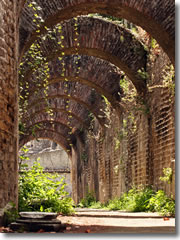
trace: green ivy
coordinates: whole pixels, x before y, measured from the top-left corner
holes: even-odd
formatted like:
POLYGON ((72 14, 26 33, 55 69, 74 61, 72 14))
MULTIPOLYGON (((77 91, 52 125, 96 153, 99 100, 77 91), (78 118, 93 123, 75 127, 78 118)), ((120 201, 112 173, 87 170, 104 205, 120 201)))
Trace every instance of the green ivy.
POLYGON ((161 181, 168 182, 170 184, 172 181, 172 175, 173 171, 172 173, 172 168, 163 168, 163 170, 164 176, 162 176, 159 178, 161 181))

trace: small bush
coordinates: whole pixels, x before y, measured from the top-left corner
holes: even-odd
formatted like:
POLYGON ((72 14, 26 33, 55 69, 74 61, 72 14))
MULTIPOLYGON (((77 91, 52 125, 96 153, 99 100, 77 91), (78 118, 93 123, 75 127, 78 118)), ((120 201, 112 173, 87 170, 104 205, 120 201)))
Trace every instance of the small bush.
POLYGON ((124 201, 125 203, 124 205, 127 211, 128 210, 134 212, 142 212, 147 211, 147 206, 151 197, 155 194, 151 187, 145 187, 147 188, 142 187, 138 188, 134 188, 128 191, 127 197, 128 201, 127 202, 125 197, 124 201))
POLYGON ((21 171, 19 179, 19 211, 35 211, 56 212, 66 214, 70 214, 74 211, 72 198, 68 197, 68 193, 64 189, 66 184, 63 177, 58 182, 57 178, 60 176, 58 174, 54 174, 44 173, 43 168, 37 160, 30 170, 21 171))
POLYGON ((140 212, 147 211, 146 207, 147 207, 149 200, 154 193, 154 191, 149 187, 145 188, 141 187, 139 188, 133 187, 133 188, 128 191, 128 192, 123 194, 120 199, 116 198, 108 202, 107 208, 111 210, 124 210, 134 212, 140 212))
POLYGON ((89 192, 86 196, 85 198, 81 199, 81 200, 79 204, 80 207, 89 207, 96 202, 96 200, 93 193, 91 192, 89 192))
POLYGON ((162 215, 167 216, 175 216, 175 201, 171 198, 167 197, 164 192, 165 191, 160 190, 158 191, 157 191, 155 195, 150 199, 148 204, 147 209, 153 212, 158 212, 162 215))

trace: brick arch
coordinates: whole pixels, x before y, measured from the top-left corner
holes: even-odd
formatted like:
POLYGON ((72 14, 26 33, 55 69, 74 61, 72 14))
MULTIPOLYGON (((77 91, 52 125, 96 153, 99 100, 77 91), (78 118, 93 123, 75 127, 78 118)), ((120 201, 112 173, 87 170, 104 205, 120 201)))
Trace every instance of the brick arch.
MULTIPOLYGON (((74 82, 79 83, 86 86, 91 87, 91 88, 96 90, 98 94, 104 95, 115 109, 119 112, 120 110, 120 106, 122 109, 122 107, 119 101, 116 100, 117 97, 116 97, 112 95, 102 87, 93 82, 89 81, 86 79, 80 77, 76 77, 66 76, 64 77, 57 77, 50 79, 49 78, 49 82, 48 86, 52 84, 55 84, 61 82, 65 82, 65 78, 69 78, 67 79, 71 82, 74 82)), ((118 94, 117 95, 118 97, 118 94)))
MULTIPOLYGON (((116 98, 119 97, 119 98, 121 97, 117 95, 119 94, 117 93, 121 94, 117 91, 116 97, 112 95, 102 87, 99 85, 97 85, 97 84, 87 80, 87 79, 82 78, 78 77, 74 77, 68 76, 67 77, 69 81, 79 83, 86 86, 91 87, 91 88, 96 90, 97 93, 105 96, 111 104, 113 108, 115 108, 119 113, 122 109, 122 105, 120 103, 116 98)), ((56 83, 55 84, 60 82, 64 82, 66 77, 57 77, 55 78, 51 79, 50 78, 48 86, 49 85, 56 83)))
MULTIPOLYGON (((83 78, 79 77, 76 77, 66 76, 64 77, 56 77, 48 80, 49 84, 48 82, 49 91, 51 91, 51 87, 52 89, 54 85, 56 89, 62 89, 62 87, 66 82, 67 84, 66 79, 68 79, 68 81, 73 83, 77 85, 78 83, 78 89, 81 90, 86 90, 87 88, 87 94, 89 88, 93 89, 93 90, 95 93, 95 95, 102 95, 106 97, 111 104, 113 108, 117 110, 117 113, 120 113, 122 110, 122 106, 118 100, 120 100, 120 88, 118 82, 116 82, 117 90, 114 91, 112 87, 109 91, 109 93, 107 90, 93 82, 83 78), (118 90, 119 88, 119 92, 118 90), (112 95, 111 93, 112 91, 112 95)), ((31 86, 29 92, 29 97, 33 97, 34 99, 34 92, 38 90, 37 89, 36 87, 31 88, 31 86)), ((44 91, 45 87, 43 85, 41 88, 40 86, 40 91, 44 91)), ((38 95, 41 95, 41 93, 39 94, 38 92, 38 95)))
MULTIPOLYGON (((88 89, 92 88, 96 90, 98 94, 103 95, 111 102, 113 107, 120 113, 120 107, 122 107, 120 103, 120 95, 121 91, 119 83, 120 79, 125 75, 120 69, 106 61, 104 61, 98 58, 82 55, 79 61, 80 70, 77 76, 76 70, 77 70, 74 66, 74 61, 76 60, 76 56, 72 56, 64 57, 62 61, 65 65, 66 72, 64 77, 61 77, 62 72, 61 71, 61 63, 57 58, 49 62, 50 74, 48 81, 50 86, 51 83, 65 82, 63 81, 67 78, 69 82, 73 82, 81 84, 89 86, 88 89)), ((29 86, 30 96, 32 91, 34 93, 38 90, 44 88, 43 77, 37 80, 37 76, 39 76, 39 70, 33 72, 31 77, 29 73, 25 77, 24 86, 27 82, 29 86), (35 85, 34 82, 38 82, 38 86, 35 85)), ((24 95, 23 91, 21 91, 21 95, 24 95)), ((80 89, 82 88, 80 84, 80 89)))
MULTIPOLYGON (((164 50, 168 55, 172 62, 174 63, 175 59, 174 43, 175 41, 175 5, 173 0, 165 1, 167 0, 158 0, 154 1, 148 0, 140 0, 138 1, 130 0, 82 0, 62 1, 52 0, 50 5, 47 1, 47 3, 42 0, 38 1, 42 9, 41 14, 45 21, 40 28, 41 32, 45 31, 44 26, 50 27, 56 24, 61 21, 77 16, 81 15, 85 15, 89 13, 98 13, 105 14, 117 17, 124 18, 135 24, 140 26, 153 36, 158 42, 164 50)), ((33 10, 28 10, 26 4, 21 15, 20 39, 29 45, 37 38, 36 26, 30 20, 33 15, 33 10)))
POLYGON ((23 124, 24 122, 25 126, 32 126, 36 124, 36 123, 47 122, 55 122, 65 126, 69 128, 68 123, 69 119, 68 118, 69 115, 72 116, 72 119, 70 123, 70 126, 74 126, 76 128, 82 128, 82 127, 88 130, 89 129, 89 125, 83 120, 75 114, 71 112, 72 113, 70 113, 64 109, 58 109, 56 108, 52 109, 55 114, 56 112, 56 117, 52 118, 54 119, 52 121, 48 113, 45 112, 45 109, 42 108, 40 111, 37 111, 32 114, 30 114, 30 116, 24 119, 23 120, 23 124), (61 114, 58 114, 59 113, 61 114))
POLYGON ((40 129, 46 128, 51 129, 58 133, 59 133, 64 136, 68 135, 68 132, 71 131, 71 128, 67 125, 61 122, 52 120, 53 121, 49 121, 46 120, 42 121, 37 122, 36 120, 33 124, 31 124, 25 126, 25 130, 22 136, 22 137, 26 135, 30 135, 32 133, 32 129, 37 125, 39 126, 35 128, 35 133, 38 129, 42 130, 40 129))
POLYGON ((70 149, 71 143, 72 145, 76 138, 76 137, 71 128, 59 121, 44 121, 46 120, 39 122, 34 122, 34 124, 27 126, 26 125, 26 130, 23 132, 25 133, 20 136, 20 142, 21 140, 21 139, 25 138, 30 135, 32 135, 36 137, 36 133, 39 131, 41 131, 48 130, 53 132, 58 133, 59 136, 61 136, 62 140, 61 140, 63 144, 66 144, 70 149), (39 128, 37 128, 34 130, 34 134, 32 130, 35 125, 39 124, 39 128))
POLYGON ((45 130, 38 130, 36 134, 36 137, 32 135, 32 134, 21 139, 20 138, 19 145, 19 149, 27 143, 32 140, 34 140, 38 138, 39 139, 47 139, 55 142, 59 144, 65 151, 68 155, 70 158, 71 156, 71 150, 63 141, 62 136, 55 132, 47 129, 45 130))
MULTIPOLYGON (((111 64, 107 61, 105 61, 99 58, 90 56, 84 55, 79 56, 80 60, 78 62, 79 72, 77 75, 77 69, 74 65, 77 57, 76 55, 71 55, 63 58, 61 63, 56 57, 54 60, 50 61, 48 65, 50 69, 50 76, 48 80, 50 82, 57 82, 57 78, 62 82, 66 77, 69 81, 78 82, 88 85, 92 88, 96 89, 108 97, 116 104, 117 104, 116 100, 119 101, 119 95, 120 89, 119 82, 121 78, 125 75, 119 68, 111 64), (65 70, 64 77, 60 77, 62 73, 61 68, 62 62, 65 64, 65 70)), ((36 87, 34 84, 39 73, 38 69, 37 71, 31 73, 28 71, 24 78, 25 79, 24 84, 28 83, 30 91, 34 91, 36 87)), ((39 88, 43 87, 43 79, 38 79, 38 84, 42 84, 39 88)))
MULTIPOLYGON (((51 107, 51 103, 50 102, 54 100, 55 99, 63 99, 79 103, 80 104, 95 116, 99 122, 102 127, 104 125, 104 121, 103 119, 105 116, 103 112, 99 110, 102 108, 103 110, 103 106, 101 101, 100 104, 96 104, 96 102, 94 102, 91 104, 83 99, 82 99, 78 96, 73 96, 65 94, 61 94, 55 93, 57 94, 48 95, 46 98, 49 103, 49 104, 51 107), (101 118, 99 116, 100 114, 101 118)), ((32 98, 31 102, 29 102, 28 109, 30 109, 39 104, 40 103, 45 101, 45 98, 43 97, 38 97, 40 98, 35 98, 35 100, 32 98)), ((92 100, 94 101, 94 99, 92 100)))
POLYGON ((66 56, 76 54, 92 56, 103 59, 104 60, 110 62, 120 68, 131 80, 139 91, 143 91, 146 85, 145 82, 138 73, 138 69, 146 69, 146 52, 143 45, 135 37, 131 32, 120 26, 101 19, 95 18, 83 17, 79 17, 78 20, 79 24, 79 28, 78 30, 79 34, 78 39, 79 47, 77 47, 77 41, 75 41, 75 35, 73 25, 74 20, 71 19, 63 24, 63 33, 64 39, 63 43, 64 47, 62 50, 58 44, 61 37, 57 31, 54 39, 44 40, 41 44, 41 49, 43 53, 47 58, 47 60, 51 60, 55 58, 60 55, 60 57, 63 50, 66 56))

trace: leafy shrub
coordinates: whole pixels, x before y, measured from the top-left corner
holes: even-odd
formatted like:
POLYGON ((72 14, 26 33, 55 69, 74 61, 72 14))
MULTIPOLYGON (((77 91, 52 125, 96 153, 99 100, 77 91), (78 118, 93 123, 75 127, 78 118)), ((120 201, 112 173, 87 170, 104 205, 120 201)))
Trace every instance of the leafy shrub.
MULTIPOLYGON (((68 197, 68 193, 64 189, 66 184, 63 177, 58 182, 57 178, 60 176, 58 174, 54 174, 44 173, 43 168, 37 160, 30 170, 25 170, 21 169, 19 180, 19 211, 35 211, 56 212, 65 214, 69 214, 74 211, 73 207, 73 203, 72 198, 68 197)), ((23 167, 27 167, 24 164, 23 167)))
POLYGON ((89 207, 96 202, 96 200, 93 193, 92 192, 88 192, 86 196, 84 197, 86 198, 81 199, 80 203, 79 204, 80 207, 89 207))
POLYGON ((98 201, 99 202, 92 202, 90 206, 89 207, 89 208, 96 209, 100 209, 105 208, 104 204, 98 201))
POLYGON ((128 201, 126 201, 126 197, 124 200, 125 204, 124 203, 126 210, 128 210, 134 212, 140 212, 147 211, 147 206, 151 197, 153 196, 155 192, 153 191, 151 187, 145 187, 147 188, 142 187, 138 188, 134 188, 128 191, 127 197, 128 201))
POLYGON ((112 200, 110 200, 107 206, 109 210, 125 210, 135 212, 140 212, 147 211, 147 209, 146 208, 149 202, 149 200, 154 193, 153 189, 149 187, 144 188, 142 186, 138 188, 134 187, 128 191, 129 192, 123 194, 120 199, 116 198, 112 200))
POLYGON ((80 205, 82 207, 99 208, 103 208, 111 210, 123 210, 133 212, 144 212, 149 211, 154 212, 158 212, 162 215, 167 216, 174 216, 175 214, 175 201, 171 198, 167 197, 164 191, 160 190, 156 192, 150 187, 146 187, 141 186, 137 187, 134 187, 128 191, 129 192, 123 194, 120 198, 115 198, 111 200, 107 203, 105 205, 99 202, 95 202, 93 196, 90 192, 85 198, 81 200, 80 205))
POLYGON ((121 199, 115 198, 111 200, 110 199, 107 205, 106 203, 106 208, 110 210, 121 210, 122 208, 123 201, 122 203, 121 199))
POLYGON ((150 199, 148 204, 147 209, 154 212, 154 211, 158 212, 163 215, 169 216, 174 216, 175 214, 175 201, 171 198, 170 198, 165 195, 164 191, 160 190, 158 191, 157 191, 155 195, 150 199))

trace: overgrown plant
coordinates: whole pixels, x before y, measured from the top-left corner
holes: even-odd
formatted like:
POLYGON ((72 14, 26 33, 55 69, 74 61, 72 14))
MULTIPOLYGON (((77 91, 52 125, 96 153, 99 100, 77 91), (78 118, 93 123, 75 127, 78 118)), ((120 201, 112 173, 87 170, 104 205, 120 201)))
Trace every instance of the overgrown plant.
POLYGON ((127 192, 123 194, 120 198, 115 198, 111 200, 110 200, 105 204, 99 203, 101 202, 96 202, 94 197, 92 193, 88 193, 88 194, 85 198, 81 200, 79 206, 83 207, 96 208, 102 208, 110 210, 123 210, 133 212, 157 212, 165 216, 175 216, 175 200, 167 196, 166 195, 163 190, 159 190, 156 192, 153 190, 151 186, 147 187, 141 185, 137 187, 135 187, 135 186, 127 192))
POLYGON ((175 216, 175 200, 166 196, 163 190, 158 190, 155 195, 150 198, 147 208, 150 211, 154 212, 158 212, 162 215, 167 216, 175 216))
MULTIPOLYGON (((19 116, 20 120, 23 120, 25 114, 28 114, 28 109, 30 104, 29 100, 31 94, 38 95, 40 90, 42 94, 42 99, 45 104, 45 110, 53 122, 54 116, 54 110, 49 103, 49 99, 48 95, 50 79, 51 66, 48 61, 50 61, 48 57, 44 55, 43 45, 49 41, 54 41, 54 46, 56 43, 56 47, 52 48, 52 53, 56 55, 59 62, 60 74, 63 79, 64 77, 64 91, 65 95, 67 95, 69 99, 65 101, 65 107, 68 114, 68 125, 70 129, 67 139, 70 148, 72 145, 71 138, 73 125, 72 127, 71 120, 72 116, 70 108, 69 100, 71 97, 71 91, 69 91, 69 85, 71 82, 66 75, 66 68, 64 59, 65 53, 64 49, 65 47, 65 38, 63 30, 63 23, 59 23, 52 27, 45 26, 45 21, 43 12, 41 7, 38 2, 34 1, 28 1, 28 7, 31 12, 32 9, 34 13, 32 23, 36 29, 37 40, 30 46, 28 51, 24 55, 20 64, 19 69, 19 116), (30 77, 33 79, 29 82, 30 77)), ((79 48, 80 44, 79 41, 78 18, 74 16, 73 21, 73 29, 74 31, 72 36, 74 44, 75 50, 75 54, 76 78, 80 72, 80 61, 79 48)), ((26 126, 22 126, 20 134, 23 134, 27 131, 26 126)), ((67 152, 71 151, 68 148, 67 152)), ((32 132, 34 135, 34 128, 32 132)))
POLYGON ((109 201, 108 205, 107 203, 107 208, 111 210, 124 210, 134 212, 142 212, 147 211, 147 207, 149 202, 149 200, 154 194, 154 192, 151 187, 146 187, 140 186, 139 188, 135 187, 134 187, 128 191, 129 192, 123 194, 119 199, 117 198, 114 199, 109 201))
POLYGON ((85 197, 86 198, 81 199, 80 204, 79 202, 79 207, 90 207, 94 204, 96 203, 96 198, 95 200, 94 193, 92 192, 88 192, 85 197))
POLYGON ((37 160, 30 169, 26 170, 27 165, 22 165, 19 178, 19 211, 39 211, 52 212, 56 212, 64 214, 70 214, 74 212, 72 199, 68 195, 68 194, 64 189, 66 184, 63 177, 58 181, 59 175, 57 174, 43 173, 44 168, 40 164, 37 160))

